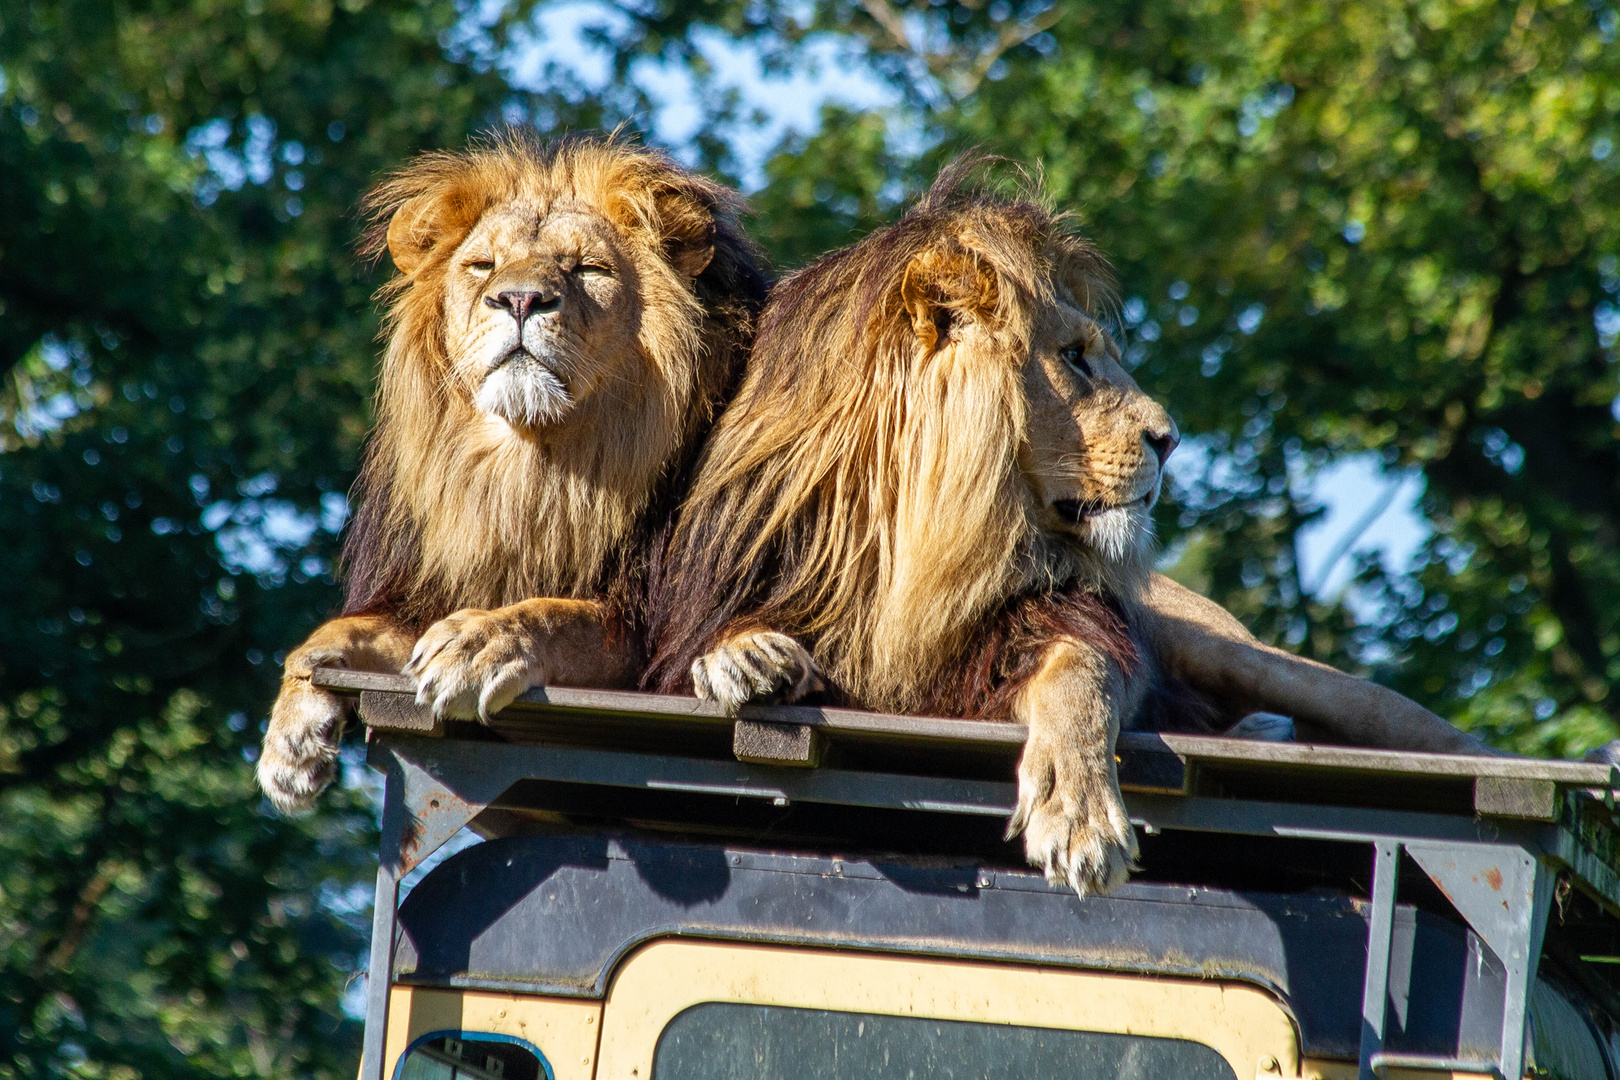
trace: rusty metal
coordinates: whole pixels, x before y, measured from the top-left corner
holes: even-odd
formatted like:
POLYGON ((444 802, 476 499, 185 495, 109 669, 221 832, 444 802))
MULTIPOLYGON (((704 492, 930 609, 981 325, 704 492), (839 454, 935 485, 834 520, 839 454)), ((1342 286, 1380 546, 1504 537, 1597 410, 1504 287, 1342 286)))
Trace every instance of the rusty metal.
POLYGON ((1405 849, 1506 967, 1508 975, 1505 991, 1503 1031, 1499 1062, 1501 1074, 1517 1078, 1522 1074, 1525 1052, 1526 1017, 1530 993, 1535 980, 1551 905, 1554 876, 1549 867, 1531 851, 1519 845, 1493 844, 1464 845, 1408 842, 1405 849))
MULTIPOLYGON (((469 785, 476 794, 465 796, 419 765, 400 756, 380 738, 369 737, 368 763, 385 776, 380 850, 368 968, 367 1003, 360 1080, 384 1080, 384 1060, 400 881, 481 812, 495 796, 479 797, 487 788, 469 785)), ((435 740, 442 745, 456 745, 435 740)))
MULTIPOLYGON (((363 694, 364 714, 386 722, 372 731, 369 762, 386 776, 362 1078, 380 1080, 400 879, 520 781, 639 790, 644 794, 709 794, 785 807, 803 803, 995 817, 1008 814, 1015 796, 1010 767, 1026 734, 1019 725, 879 716, 845 710, 771 707, 747 709, 735 727, 710 705, 687 699, 549 688, 530 692, 501 718, 498 733, 514 742, 444 738, 416 712, 408 681, 392 676, 322 671, 316 682, 342 693, 363 694), (812 765, 822 740, 837 750, 839 767, 783 769, 781 763, 812 765), (756 754, 749 735, 793 736, 756 754), (725 751, 724 734, 734 753, 769 765, 701 755, 725 751), (545 741, 553 726, 569 745, 545 741), (953 776, 951 761, 970 763, 953 776)), ((1620 776, 1599 766, 1393 753, 1126 732, 1117 747, 1130 818, 1148 831, 1181 830, 1350 842, 1374 846, 1377 858, 1363 1008, 1362 1078, 1406 1066, 1382 1050, 1383 1007, 1390 993, 1389 929, 1400 850, 1408 851, 1508 970, 1499 1065, 1506 1077, 1522 1074, 1527 1000, 1536 972, 1555 873, 1561 870, 1614 913, 1620 912, 1620 843, 1606 804, 1620 776), (1278 801, 1220 795, 1229 777, 1241 778, 1244 791, 1265 790, 1278 801), (1340 801, 1333 792, 1354 786, 1355 800, 1340 801)))

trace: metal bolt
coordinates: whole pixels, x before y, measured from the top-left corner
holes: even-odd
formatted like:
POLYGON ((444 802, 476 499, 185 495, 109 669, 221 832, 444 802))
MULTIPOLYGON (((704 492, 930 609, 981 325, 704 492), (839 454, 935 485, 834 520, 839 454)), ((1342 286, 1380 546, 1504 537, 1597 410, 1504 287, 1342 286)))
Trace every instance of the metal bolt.
POLYGON ((1267 1073, 1280 1073, 1280 1066, 1276 1058, 1271 1056, 1266 1056, 1260 1062, 1260 1071, 1267 1073))

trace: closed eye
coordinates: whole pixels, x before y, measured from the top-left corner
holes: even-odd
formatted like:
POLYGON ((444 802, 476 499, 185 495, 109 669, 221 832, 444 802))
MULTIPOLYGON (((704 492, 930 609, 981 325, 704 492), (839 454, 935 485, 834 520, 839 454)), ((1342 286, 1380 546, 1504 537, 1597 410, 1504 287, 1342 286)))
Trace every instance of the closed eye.
POLYGON ((1087 343, 1083 342, 1076 342, 1059 351, 1059 355, 1065 364, 1078 374, 1085 378, 1090 379, 1095 377, 1095 372, 1085 355, 1087 343))
POLYGON ((573 268, 575 273, 584 276, 613 276, 613 268, 605 263, 582 261, 573 268))
POLYGON ((488 259, 479 258, 467 261, 464 265, 465 269, 477 275, 487 275, 492 271, 495 265, 493 261, 488 259))

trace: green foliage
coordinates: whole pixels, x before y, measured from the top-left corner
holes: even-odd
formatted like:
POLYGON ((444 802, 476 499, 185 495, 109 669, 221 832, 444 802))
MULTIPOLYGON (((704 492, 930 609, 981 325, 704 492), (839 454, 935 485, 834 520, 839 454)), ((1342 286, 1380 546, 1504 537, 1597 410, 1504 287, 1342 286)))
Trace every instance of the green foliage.
MULTIPOLYGON (((1160 523, 1170 551, 1191 560, 1183 570, 1263 635, 1329 661, 1365 669, 1508 748, 1572 755, 1616 735, 1620 703, 1610 691, 1620 674, 1620 462, 1615 415, 1620 236, 1620 155, 1613 154, 1620 89, 1615 10, 1600 4, 1238 3, 1233 0, 900 6, 878 1, 848 8, 829 2, 805 26, 843 25, 872 51, 874 66, 910 80, 911 119, 934 143, 910 182, 958 149, 973 144, 1040 167, 1052 198, 1075 211, 1119 268, 1124 298, 1119 328, 1138 376, 1181 420, 1193 466, 1160 523), (1375 624, 1358 626, 1342 605, 1315 601, 1300 580, 1294 538, 1321 510, 1299 494, 1312 471, 1348 453, 1372 453, 1391 468, 1422 470, 1432 537, 1413 576, 1364 567, 1360 588, 1382 602, 1375 624)), ((792 143, 773 164, 764 206, 808 190, 835 207, 845 178, 896 174, 891 151, 859 134, 868 117, 817 137, 833 154, 792 143)), ((795 258, 804 247, 792 218, 772 223, 780 248, 795 258)), ((854 227, 846 213, 821 217, 854 227)))
POLYGON ((381 277, 352 257, 357 198, 374 178, 423 146, 455 145, 521 100, 473 59, 448 56, 439 38, 461 22, 458 6, 441 0, 104 5, 68 0, 20 0, 0 10, 0 374, 4 375, 0 471, 0 901, 0 1076, 348 1076, 354 1067, 358 1031, 337 1006, 363 941, 374 820, 368 798, 338 790, 316 817, 286 821, 261 808, 250 765, 278 673, 275 657, 334 607, 335 532, 365 426, 377 327, 370 298, 381 277))

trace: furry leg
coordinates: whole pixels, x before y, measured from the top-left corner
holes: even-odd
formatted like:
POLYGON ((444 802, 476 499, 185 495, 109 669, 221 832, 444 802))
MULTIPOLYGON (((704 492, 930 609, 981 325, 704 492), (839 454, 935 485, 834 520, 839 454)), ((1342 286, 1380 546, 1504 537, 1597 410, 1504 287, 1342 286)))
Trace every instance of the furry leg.
POLYGON ((1310 729, 1322 729, 1346 745, 1418 752, 1487 755, 1498 753, 1483 742, 1394 691, 1262 643, 1220 606, 1156 573, 1141 599, 1146 617, 1142 621, 1165 671, 1238 715, 1261 710, 1286 715, 1310 729))
POLYGON ((1139 849, 1119 788, 1114 751, 1126 690, 1125 677, 1102 657, 1077 642, 1063 641, 1048 646, 1040 667, 1014 702, 1014 718, 1028 724, 1028 738, 1018 766, 1018 803, 1006 830, 1009 838, 1023 831, 1026 856, 1053 884, 1066 883, 1082 897, 1089 892, 1106 893, 1126 881, 1139 849))
POLYGON ((290 814, 307 811, 335 775, 338 750, 348 706, 339 696, 311 685, 312 669, 323 666, 382 672, 397 671, 415 637, 388 616, 352 616, 331 620, 317 629, 306 642, 287 656, 280 692, 274 704, 256 768, 259 785, 279 811, 290 814))

